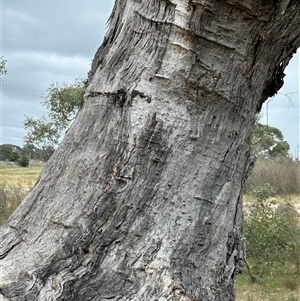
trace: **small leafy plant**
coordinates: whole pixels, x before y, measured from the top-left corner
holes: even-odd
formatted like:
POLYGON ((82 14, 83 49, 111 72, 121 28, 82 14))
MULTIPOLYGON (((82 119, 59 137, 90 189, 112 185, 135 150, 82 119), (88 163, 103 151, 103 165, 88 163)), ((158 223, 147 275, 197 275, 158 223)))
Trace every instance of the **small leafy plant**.
MULTIPOLYGON (((275 190, 271 185, 267 183, 253 190, 252 195, 256 198, 256 202, 252 206, 249 213, 246 215, 244 223, 244 234, 246 238, 247 248, 247 257, 255 259, 256 262, 259 267, 259 275, 261 279, 263 278, 266 266, 270 266, 275 263, 283 263, 289 258, 288 254, 292 251, 297 243, 294 240, 294 231, 285 216, 279 213, 275 206, 277 201, 269 199, 275 195, 275 190)), ((252 276, 251 277, 253 281, 256 278, 252 276)))

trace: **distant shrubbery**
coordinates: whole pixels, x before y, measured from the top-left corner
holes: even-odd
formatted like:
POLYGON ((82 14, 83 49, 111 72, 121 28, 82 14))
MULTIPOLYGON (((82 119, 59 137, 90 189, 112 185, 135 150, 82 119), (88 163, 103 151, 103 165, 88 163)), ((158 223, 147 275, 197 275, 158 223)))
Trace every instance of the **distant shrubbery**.
POLYGON ((28 144, 24 145, 23 148, 20 147, 16 145, 8 144, 3 144, 1 145, 0 146, 0 161, 6 161, 13 162, 23 167, 28 167, 29 165, 29 161, 30 159, 40 161, 46 161, 50 158, 54 151, 54 149, 52 148, 48 148, 40 149, 32 145, 28 144))
POLYGON ((288 194, 300 194, 300 161, 296 161, 289 158, 265 159, 259 158, 257 161, 255 166, 251 175, 247 181, 245 187, 245 192, 249 193, 249 192, 265 183, 269 183, 276 191, 276 193, 281 195, 288 194))

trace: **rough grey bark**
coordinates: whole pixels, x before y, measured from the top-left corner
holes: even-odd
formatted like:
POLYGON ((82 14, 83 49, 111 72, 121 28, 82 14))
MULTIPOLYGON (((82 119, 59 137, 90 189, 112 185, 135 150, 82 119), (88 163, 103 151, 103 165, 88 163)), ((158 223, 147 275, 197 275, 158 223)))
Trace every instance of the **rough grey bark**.
POLYGON ((264 101, 282 86, 285 67, 300 43, 300 2, 289 0, 273 1, 269 0, 189 0, 117 0, 111 17, 109 30, 93 61, 83 107, 61 145, 51 158, 31 192, 1 230, 1 281, 0 300, 135 300, 226 301, 235 299, 234 274, 241 272, 244 253, 244 244, 241 232, 242 218, 242 186, 253 165, 250 153, 250 143, 255 114, 259 111, 264 101))

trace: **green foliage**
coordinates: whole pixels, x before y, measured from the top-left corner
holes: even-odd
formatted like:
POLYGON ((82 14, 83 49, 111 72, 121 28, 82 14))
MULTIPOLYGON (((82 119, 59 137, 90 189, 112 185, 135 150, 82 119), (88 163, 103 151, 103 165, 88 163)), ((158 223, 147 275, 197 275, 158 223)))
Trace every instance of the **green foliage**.
POLYGON ((274 208, 275 202, 274 200, 268 201, 269 198, 275 196, 275 191, 269 183, 256 188, 253 192, 253 196, 256 198, 256 202, 252 206, 250 212, 246 215, 244 223, 244 234, 246 238, 247 246, 247 257, 255 259, 256 263, 260 265, 260 276, 263 277, 265 265, 271 265, 277 262, 285 263, 286 261, 290 259, 289 254, 300 248, 299 247, 299 240, 295 231, 295 225, 283 214, 274 208))
POLYGON ((54 122, 51 121, 44 116, 38 119, 35 119, 31 117, 26 116, 24 123, 25 130, 27 130, 27 134, 24 139, 24 143, 34 145, 41 149, 52 148, 54 149, 55 146, 58 142, 60 135, 60 131, 57 127, 54 122))
POLYGON ((48 110, 48 115, 37 119, 26 116, 24 123, 24 126, 27 131, 27 134, 24 139, 25 143, 33 145, 44 150, 48 149, 50 150, 54 150, 58 143, 63 133, 75 117, 81 105, 83 96, 85 89, 85 81, 82 79, 76 79, 74 84, 59 83, 53 84, 47 89, 47 94, 43 96, 44 101, 42 103, 48 110))
POLYGON ((9 159, 9 161, 13 162, 17 162, 18 161, 20 156, 18 152, 14 151, 12 152, 11 153, 9 159))
POLYGON ((22 167, 28 167, 29 165, 29 157, 24 154, 22 154, 18 161, 18 164, 22 167))
POLYGON ((276 193, 273 187, 268 183, 267 183, 263 185, 258 187, 251 192, 252 196, 260 203, 261 203, 271 197, 274 197, 276 193))
POLYGON ((34 145, 30 144, 26 144, 23 146, 22 153, 25 155, 29 158, 35 159, 39 159, 40 158, 36 158, 36 155, 37 149, 34 145))
POLYGON ((288 204, 284 206, 282 206, 282 205, 278 207, 278 211, 280 214, 288 222, 289 226, 286 236, 289 237, 290 244, 289 245, 289 249, 286 255, 287 255, 287 259, 295 266, 298 273, 300 273, 300 228, 299 215, 298 213, 292 205, 288 204))
POLYGON ((4 145, 0 145, 0 161, 17 161, 18 159, 18 153, 20 152, 21 148, 18 146, 10 144, 2 144, 4 145))
POLYGON ((22 148, 18 146, 9 144, 2 144, 4 145, 0 145, 0 161, 8 161, 15 162, 20 164, 20 159, 23 165, 25 161, 24 157, 27 157, 29 161, 31 159, 41 161, 47 161, 47 159, 51 156, 54 151, 54 148, 44 147, 46 148, 42 149, 36 147, 32 144, 25 144, 22 148))
POLYGON ((85 89, 85 83, 83 79, 75 79, 75 83, 71 84, 61 83, 51 84, 47 90, 47 94, 42 98, 44 98, 43 105, 48 109, 49 113, 49 117, 55 125, 59 127, 64 129, 69 126, 69 123, 74 119, 77 112, 81 105, 83 96, 85 89))
POLYGON ((21 153, 26 156, 30 159, 41 161, 47 161, 53 153, 54 152, 54 148, 47 148, 41 149, 36 147, 32 144, 25 144, 22 149, 21 153))
POLYGON ((255 125, 255 129, 253 134, 252 145, 252 150, 255 155, 259 157, 265 158, 288 157, 290 148, 288 142, 284 140, 284 137, 281 131, 277 128, 262 124, 259 121, 259 116, 255 125))

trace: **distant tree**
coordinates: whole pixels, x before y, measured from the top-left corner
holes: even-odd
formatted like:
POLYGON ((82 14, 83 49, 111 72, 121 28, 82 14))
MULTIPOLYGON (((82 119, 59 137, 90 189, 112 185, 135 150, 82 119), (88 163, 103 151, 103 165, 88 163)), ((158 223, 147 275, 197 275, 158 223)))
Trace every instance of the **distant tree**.
POLYGON ((22 154, 26 155, 27 156, 32 159, 36 159, 35 156, 35 155, 37 148, 32 144, 25 144, 22 149, 22 154))
POLYGON ((0 58, 0 73, 1 77, 0 78, 0 83, 2 80, 2 75, 7 74, 6 63, 7 62, 2 55, 0 58))
POLYGON ((284 136, 282 132, 278 128, 263 124, 259 122, 260 117, 258 117, 255 125, 255 129, 253 134, 252 145, 252 150, 255 155, 259 157, 266 158, 284 157, 288 157, 289 155, 290 146, 288 142, 284 140, 284 136))
POLYGON ((27 130, 27 134, 24 138, 24 142, 27 144, 31 144, 38 148, 42 150, 49 149, 54 149, 58 142, 59 138, 59 133, 60 133, 54 123, 45 116, 41 116, 43 117, 36 119, 26 116, 24 123, 25 130, 27 130))
POLYGON ((12 146, 8 144, 2 144, 4 145, 0 145, 0 159, 1 161, 5 161, 9 159, 10 155, 11 154, 13 150, 12 151, 12 146))
POLYGON ((20 153, 21 149, 19 146, 11 144, 2 144, 4 145, 0 145, 0 161, 17 161, 19 157, 18 157, 20 153))
POLYGON ((63 133, 75 117, 77 112, 80 107, 85 87, 85 83, 83 79, 76 79, 74 84, 61 83, 51 84, 47 90, 47 94, 43 96, 44 101, 42 103, 48 110, 48 115, 35 119, 36 118, 26 116, 24 122, 24 126, 27 131, 24 141, 27 144, 31 144, 42 150, 54 150, 59 142, 59 140, 63 133))
POLYGON ((63 130, 69 126, 71 121, 75 118, 77 112, 81 105, 83 96, 85 89, 85 79, 80 78, 76 78, 75 83, 71 84, 61 83, 51 84, 47 90, 47 94, 43 96, 44 101, 41 103, 49 110, 48 116, 59 129, 63 130))
POLYGON ((21 154, 26 156, 34 160, 44 161, 48 159, 52 154, 54 150, 53 148, 47 148, 41 149, 37 147, 32 144, 25 144, 22 149, 22 150, 21 154))

